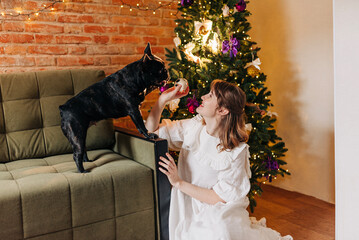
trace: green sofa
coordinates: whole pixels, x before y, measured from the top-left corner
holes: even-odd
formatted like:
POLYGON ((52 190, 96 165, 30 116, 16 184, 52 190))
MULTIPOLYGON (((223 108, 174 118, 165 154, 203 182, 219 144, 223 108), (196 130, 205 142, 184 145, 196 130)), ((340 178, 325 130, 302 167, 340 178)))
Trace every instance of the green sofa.
POLYGON ((148 140, 133 132, 114 128, 111 120, 103 120, 88 129, 87 146, 89 159, 94 161, 84 163, 84 168, 90 172, 85 174, 78 173, 72 155, 71 147, 61 130, 58 106, 88 86, 104 78, 104 72, 96 70, 60 70, 52 71, 0 74, 0 240, 22 239, 45 240, 59 239, 90 240, 125 239, 123 240, 168 239, 167 229, 170 186, 164 175, 158 173, 158 157, 167 151, 167 140, 148 140))

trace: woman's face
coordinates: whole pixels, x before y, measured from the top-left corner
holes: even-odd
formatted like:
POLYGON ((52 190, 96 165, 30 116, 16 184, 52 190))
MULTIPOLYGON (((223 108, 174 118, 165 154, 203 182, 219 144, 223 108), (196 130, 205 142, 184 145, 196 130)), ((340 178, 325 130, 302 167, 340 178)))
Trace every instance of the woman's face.
POLYGON ((213 92, 212 89, 209 93, 201 97, 202 101, 201 105, 196 109, 197 113, 201 114, 204 117, 215 117, 217 113, 217 109, 218 105, 217 102, 217 98, 213 92))

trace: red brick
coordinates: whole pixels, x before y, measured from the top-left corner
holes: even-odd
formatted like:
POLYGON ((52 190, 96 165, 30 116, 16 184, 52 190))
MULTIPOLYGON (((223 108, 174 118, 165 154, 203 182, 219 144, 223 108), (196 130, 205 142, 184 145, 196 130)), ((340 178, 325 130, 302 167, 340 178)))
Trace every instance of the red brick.
POLYGON ((51 56, 45 57, 36 57, 35 60, 37 66, 55 66, 56 64, 55 58, 51 56))
POLYGON ((135 61, 139 60, 140 58, 141 57, 133 56, 112 56, 111 59, 111 64, 115 64, 126 65, 135 61))
POLYGON ((93 65, 94 63, 94 58, 92 57, 88 57, 70 56, 65 56, 61 57, 58 57, 57 60, 57 65, 60 66, 78 66, 93 65))
POLYGON ((143 41, 146 42, 148 42, 152 45, 157 45, 157 38, 153 37, 143 37, 143 41))
POLYGON ((36 20, 44 22, 54 22, 56 21, 56 17, 57 15, 53 12, 48 12, 50 13, 44 12, 41 13, 37 16, 34 17, 36 20))
MULTIPOLYGON (((162 18, 169 18, 176 19, 176 15, 175 15, 177 11, 175 10, 168 10, 164 9, 162 13, 162 18), (172 12, 172 16, 171 14, 172 12)), ((177 14, 179 18, 180 14, 180 13, 177 14)))
POLYGON ((85 12, 87 13, 104 14, 119 14, 120 12, 120 6, 107 5, 91 4, 86 4, 85 7, 85 12))
POLYGON ((43 43, 49 44, 50 43, 54 43, 54 35, 42 35, 36 34, 35 37, 35 42, 38 43, 42 44, 43 43))
POLYGON ((60 36, 56 36, 56 42, 59 44, 74 43, 72 44, 79 43, 90 43, 92 42, 92 38, 91 37, 83 36, 75 36, 71 35, 71 36, 62 35, 60 36))
POLYGON ((111 33, 118 32, 118 28, 115 26, 106 26, 90 25, 85 25, 84 28, 84 32, 87 33, 111 33))
POLYGON ((132 25, 152 26, 159 25, 159 19, 155 18, 139 17, 119 16, 114 16, 111 18, 111 22, 114 23, 123 23, 127 24, 132 25))
POLYGON ((16 63, 16 59, 13 57, 0 57, 0 65, 1 67, 14 66, 16 63))
POLYGON ((125 0, 127 1, 119 0, 112 0, 112 4, 115 4, 122 5, 123 1, 124 2, 132 6, 134 6, 139 2, 136 0, 125 0))
POLYGON ((85 11, 85 7, 84 4, 80 3, 79 4, 73 3, 68 3, 70 2, 66 3, 65 7, 65 11, 68 12, 76 12, 83 13, 85 11))
POLYGON ((105 65, 109 65, 110 63, 110 58, 108 57, 95 57, 94 61, 94 65, 99 66, 105 65))
POLYGON ((11 35, 9 34, 0 34, 0 42, 3 43, 7 43, 11 42, 11 35))
POLYGON ((119 26, 119 32, 120 34, 129 35, 134 31, 134 27, 128 26, 119 26))
POLYGON ((11 34, 11 39, 13 43, 30 43, 34 42, 34 36, 29 34, 13 34, 12 36, 11 34))
MULTIPOLYGON (((164 52, 165 52, 163 47, 159 47, 151 46, 151 49, 152 53, 157 54, 164 54, 164 52)), ((146 46, 142 46, 144 47, 137 47, 137 53, 141 54, 143 53, 146 46)))
POLYGON ((111 23, 110 19, 110 15, 98 14, 100 15, 93 15, 94 21, 94 23, 103 24, 109 24, 111 23))
POLYGON ((175 21, 173 20, 175 19, 168 19, 162 18, 161 21, 161 26, 173 27, 173 28, 177 26, 175 21))
POLYGON ((132 9, 132 12, 131 9, 129 7, 125 6, 126 7, 121 8, 120 15, 123 16, 137 16, 137 14, 139 11, 140 10, 132 9))
POLYGON ((33 10, 38 8, 38 3, 33 1, 25 1, 23 4, 23 8, 27 10, 33 10))
POLYGON ((141 43, 141 39, 140 37, 132 36, 113 36, 111 40, 112 43, 118 43, 116 44, 123 43, 130 43, 137 44, 141 43))
POLYGON ((69 46, 68 49, 68 54, 75 55, 81 55, 86 53, 86 47, 74 46, 69 46))
POLYGON ((70 0, 73 2, 77 2, 86 3, 90 3, 94 1, 92 0, 70 0))
POLYGON ((122 55, 132 55, 136 54, 136 47, 135 45, 121 44, 119 47, 119 54, 122 55))
POLYGON ((16 64, 14 65, 19 66, 21 66, 26 67, 35 66, 35 59, 32 57, 26 57, 20 56, 16 58, 16 64))
POLYGON ((29 46, 28 49, 28 53, 33 54, 45 54, 58 55, 62 55, 67 53, 67 48, 64 46, 29 46))
POLYGON ((103 44, 107 44, 109 41, 109 37, 107 36, 94 36, 94 39, 95 43, 103 44))
POLYGON ((91 46, 87 47, 87 54, 94 55, 108 55, 119 54, 119 48, 116 46, 91 46))
POLYGON ((147 35, 154 36, 163 36, 167 35, 171 36, 173 34, 174 30, 173 28, 163 27, 136 27, 133 33, 133 34, 142 35, 149 36, 147 35))
POLYGON ((23 32, 24 30, 24 23, 20 22, 5 22, 3 25, 3 29, 4 31, 19 32, 23 32))
POLYGON ((94 20, 93 16, 85 15, 62 15, 58 17, 58 22, 75 23, 93 23, 94 21, 94 20))
POLYGON ((31 23, 27 23, 25 26, 25 30, 28 32, 34 32, 41 33, 39 32, 52 33, 63 33, 64 31, 64 27, 62 26, 46 24, 31 23))
POLYGON ((74 34, 78 34, 83 32, 83 27, 82 25, 70 24, 65 24, 64 28, 64 32, 67 33, 74 34))
POLYGON ((0 47, 0 54, 4 54, 4 47, 0 47))
POLYGON ((174 47, 174 40, 173 42, 174 37, 168 37, 164 38, 159 38, 158 45, 173 45, 174 47))
POLYGON ((60 3, 56 3, 54 6, 54 7, 56 10, 56 12, 61 12, 65 11, 66 7, 66 5, 69 3, 65 3, 61 2, 60 3))
POLYGON ((5 48, 5 53, 11 55, 20 54, 24 54, 25 56, 27 47, 22 45, 12 45, 14 44, 10 45, 6 47, 5 48))

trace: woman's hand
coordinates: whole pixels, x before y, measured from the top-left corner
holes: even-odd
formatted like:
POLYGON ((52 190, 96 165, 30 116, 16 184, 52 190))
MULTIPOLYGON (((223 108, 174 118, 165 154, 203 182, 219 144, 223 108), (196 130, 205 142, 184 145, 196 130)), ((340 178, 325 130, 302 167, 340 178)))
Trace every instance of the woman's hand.
POLYGON ((179 186, 182 181, 182 180, 178 175, 177 167, 172 156, 168 153, 166 153, 167 159, 161 156, 160 159, 159 164, 163 167, 159 167, 159 170, 167 176, 171 185, 177 188, 179 188, 179 186))
POLYGON ((170 101, 175 99, 183 97, 187 95, 189 91, 189 87, 187 87, 187 88, 183 93, 179 92, 181 88, 181 85, 177 85, 179 86, 169 88, 160 95, 159 100, 163 104, 165 104, 170 101))

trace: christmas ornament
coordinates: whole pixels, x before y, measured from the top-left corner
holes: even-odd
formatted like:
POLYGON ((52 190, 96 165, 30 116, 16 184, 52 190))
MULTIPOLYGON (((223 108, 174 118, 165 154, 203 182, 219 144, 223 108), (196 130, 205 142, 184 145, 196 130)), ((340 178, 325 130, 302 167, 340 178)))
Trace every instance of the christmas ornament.
POLYGON ((229 15, 229 7, 226 5, 224 5, 222 9, 223 13, 223 17, 228 17, 229 15))
POLYGON ((279 168, 278 162, 274 160, 270 157, 268 157, 266 161, 266 168, 271 171, 276 170, 280 169, 279 168))
POLYGON ((244 0, 240 0, 235 6, 238 11, 241 12, 245 10, 246 8, 246 4, 244 0))
POLYGON ((199 107, 199 103, 196 98, 194 94, 193 97, 194 98, 188 98, 187 100, 187 104, 186 106, 188 107, 188 111, 193 114, 194 114, 197 107, 199 107))
POLYGON ((184 48, 185 48, 184 54, 185 53, 189 61, 192 61, 196 63, 200 63, 200 58, 194 55, 193 55, 192 51, 195 47, 195 44, 193 42, 189 42, 191 43, 186 44, 184 48))
POLYGON ((183 93, 187 90, 188 86, 188 82, 187 80, 183 78, 180 78, 176 80, 175 85, 176 86, 181 85, 181 88, 179 92, 182 93, 183 93))
POLYGON ((230 52, 230 56, 231 58, 235 57, 238 52, 239 46, 240 48, 240 44, 239 42, 236 38, 232 37, 231 37, 230 41, 227 40, 223 41, 222 46, 222 53, 226 54, 224 53, 230 52))
POLYGON ((181 45, 181 39, 179 37, 175 37, 173 40, 176 47, 179 47, 177 46, 181 45))
POLYGON ((260 71, 256 68, 253 66, 251 66, 247 68, 247 74, 252 77, 255 78, 253 77, 259 76, 260 71))
POLYGON ((217 54, 219 50, 220 41, 219 40, 218 35, 219 34, 215 33, 214 32, 213 39, 209 40, 209 44, 208 44, 212 53, 217 54))
POLYGON ((180 99, 174 99, 167 103, 168 106, 170 111, 173 112, 174 112, 178 109, 179 105, 180 99))
POLYGON ((268 116, 273 117, 273 116, 278 117, 278 113, 269 111, 267 113, 268 116))
POLYGON ((181 0, 181 5, 182 7, 186 7, 189 6, 193 4, 194 0, 181 0))
POLYGON ((196 21, 194 23, 195 28, 195 32, 198 36, 198 34, 205 35, 209 34, 209 33, 212 28, 212 24, 213 24, 211 20, 206 20, 202 22, 196 21))
POLYGON ((254 77, 258 76, 260 72, 259 69, 260 71, 260 66, 258 66, 262 63, 261 62, 259 58, 257 58, 257 59, 247 64, 246 65, 244 68, 247 68, 247 72, 249 76, 254 77))
MULTIPOLYGON (((270 171, 277 171, 279 168, 278 162, 274 160, 270 159, 272 158, 270 157, 269 156, 265 162, 266 164, 266 168, 270 171)), ((272 182, 272 174, 271 176, 270 174, 266 176, 267 181, 269 178, 269 182, 272 182)))
POLYGON ((161 93, 165 91, 169 88, 169 85, 166 84, 166 85, 160 87, 160 91, 161 93))
POLYGON ((247 132, 251 132, 252 130, 252 124, 251 123, 247 123, 246 125, 245 123, 245 129, 247 132))
POLYGON ((194 23, 195 31, 195 35, 199 36, 199 38, 202 38, 202 44, 205 44, 207 41, 210 33, 212 29, 212 21, 208 20, 206 20, 202 22, 196 21, 194 23))

